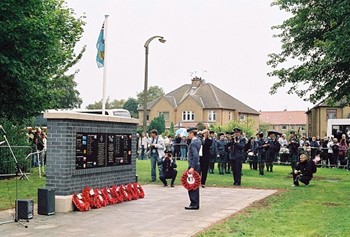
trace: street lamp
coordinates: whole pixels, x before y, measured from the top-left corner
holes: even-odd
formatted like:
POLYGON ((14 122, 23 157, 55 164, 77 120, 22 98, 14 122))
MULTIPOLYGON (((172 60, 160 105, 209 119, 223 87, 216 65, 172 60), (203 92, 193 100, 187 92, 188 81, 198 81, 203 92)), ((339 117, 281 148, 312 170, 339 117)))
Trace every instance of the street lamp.
POLYGON ((148 81, 148 61, 149 45, 152 40, 158 38, 159 42, 164 43, 167 41, 161 36, 153 36, 146 41, 144 46, 145 48, 145 75, 144 88, 143 115, 143 132, 146 133, 147 131, 147 99, 148 81))

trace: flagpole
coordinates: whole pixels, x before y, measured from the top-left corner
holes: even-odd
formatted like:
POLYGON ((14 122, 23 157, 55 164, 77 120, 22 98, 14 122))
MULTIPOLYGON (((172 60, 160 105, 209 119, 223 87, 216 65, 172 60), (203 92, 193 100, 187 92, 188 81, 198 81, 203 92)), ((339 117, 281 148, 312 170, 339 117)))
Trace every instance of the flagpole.
POLYGON ((108 34, 108 19, 109 15, 105 15, 104 28, 104 59, 103 82, 103 90, 102 107, 102 115, 105 115, 106 97, 106 89, 107 71, 107 60, 108 56, 107 55, 108 51, 107 47, 108 43, 108 38, 107 40, 108 34))

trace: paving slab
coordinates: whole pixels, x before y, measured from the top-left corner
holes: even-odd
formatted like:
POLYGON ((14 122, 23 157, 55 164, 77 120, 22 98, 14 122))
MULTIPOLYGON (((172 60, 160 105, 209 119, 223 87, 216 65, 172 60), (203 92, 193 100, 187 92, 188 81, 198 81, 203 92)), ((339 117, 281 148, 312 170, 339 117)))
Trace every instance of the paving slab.
MULTIPOLYGON (((276 190, 233 188, 225 188, 211 187, 201 188, 200 193, 200 210, 186 210, 183 208, 189 204, 189 200, 187 190, 180 186, 174 188, 155 185, 144 185, 145 198, 119 204, 109 206, 99 209, 93 209, 87 212, 57 213, 51 216, 36 215, 29 222, 24 222, 29 228, 25 228, 19 224, 14 222, 7 224, 0 225, 0 237, 32 236, 45 237, 73 237, 77 236, 92 237, 98 236, 145 237, 162 236, 173 237, 171 236, 181 237, 192 236, 204 229, 225 218, 247 207, 254 202, 276 193, 276 190)), ((11 220, 14 214, 14 210, 0 212, 0 222, 11 220)))

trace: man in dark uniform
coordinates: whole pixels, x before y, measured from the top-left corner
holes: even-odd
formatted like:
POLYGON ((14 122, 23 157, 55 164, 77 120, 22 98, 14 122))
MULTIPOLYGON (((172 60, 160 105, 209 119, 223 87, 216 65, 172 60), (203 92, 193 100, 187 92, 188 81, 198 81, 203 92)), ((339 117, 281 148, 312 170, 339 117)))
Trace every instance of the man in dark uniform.
POLYGON ((298 140, 294 131, 291 131, 290 133, 291 137, 289 141, 289 145, 288 145, 290 157, 289 158, 290 163, 291 161, 291 166, 292 170, 291 174, 293 174, 294 171, 297 163, 299 159, 298 149, 299 147, 299 140, 298 140))
POLYGON ((226 144, 227 142, 223 133, 219 133, 219 139, 220 140, 216 141, 218 154, 217 157, 218 166, 219 174, 221 174, 223 175, 225 171, 224 168, 224 164, 226 161, 226 157, 227 153, 225 149, 226 144))
POLYGON ((268 131, 268 135, 267 142, 268 146, 267 147, 266 160, 266 164, 267 172, 273 172, 273 163, 275 160, 277 153, 279 152, 280 146, 279 142, 276 140, 276 136, 277 134, 273 131, 268 131))
POLYGON ((257 145, 257 160, 259 169, 259 173, 260 175, 264 175, 264 168, 266 157, 266 149, 267 145, 265 141, 263 136, 264 136, 262 132, 258 132, 257 135, 257 141, 256 139, 257 145))
POLYGON ((229 157, 233 174, 234 181, 233 185, 235 186, 239 186, 241 185, 242 167, 242 161, 244 160, 245 156, 244 148, 246 144, 246 140, 243 136, 242 138, 242 133, 241 129, 235 127, 234 132, 233 138, 232 140, 229 144, 230 150, 230 157, 229 157))
POLYGON ((227 145, 232 141, 233 133, 234 132, 227 132, 226 135, 226 155, 224 165, 224 170, 226 174, 230 174, 231 172, 230 173, 231 165, 229 160, 230 154, 230 147, 227 145))
POLYGON ((215 132, 214 131, 210 131, 209 133, 209 137, 212 141, 212 143, 210 147, 210 152, 209 169, 209 173, 214 174, 214 169, 217 156, 217 141, 215 136, 215 132))
MULTIPOLYGON (((192 174, 195 171, 199 173, 200 173, 199 155, 199 151, 201 147, 202 143, 201 142, 196 136, 197 136, 197 132, 196 128, 191 128, 187 129, 188 134, 188 138, 192 140, 188 148, 188 162, 189 166, 188 169, 188 173, 192 174)), ((188 210, 198 210, 199 208, 199 187, 198 189, 189 191, 188 192, 189 197, 190 201, 190 205, 184 209, 188 210)))

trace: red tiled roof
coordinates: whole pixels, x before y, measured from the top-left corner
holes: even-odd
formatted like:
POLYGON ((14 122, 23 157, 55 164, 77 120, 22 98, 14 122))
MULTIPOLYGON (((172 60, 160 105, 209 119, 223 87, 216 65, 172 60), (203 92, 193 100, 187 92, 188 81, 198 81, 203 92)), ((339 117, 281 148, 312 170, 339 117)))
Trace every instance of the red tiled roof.
POLYGON ((307 121, 306 111, 261 111, 259 117, 261 122, 262 122, 274 125, 281 125, 296 124, 300 124, 306 125, 307 121))

